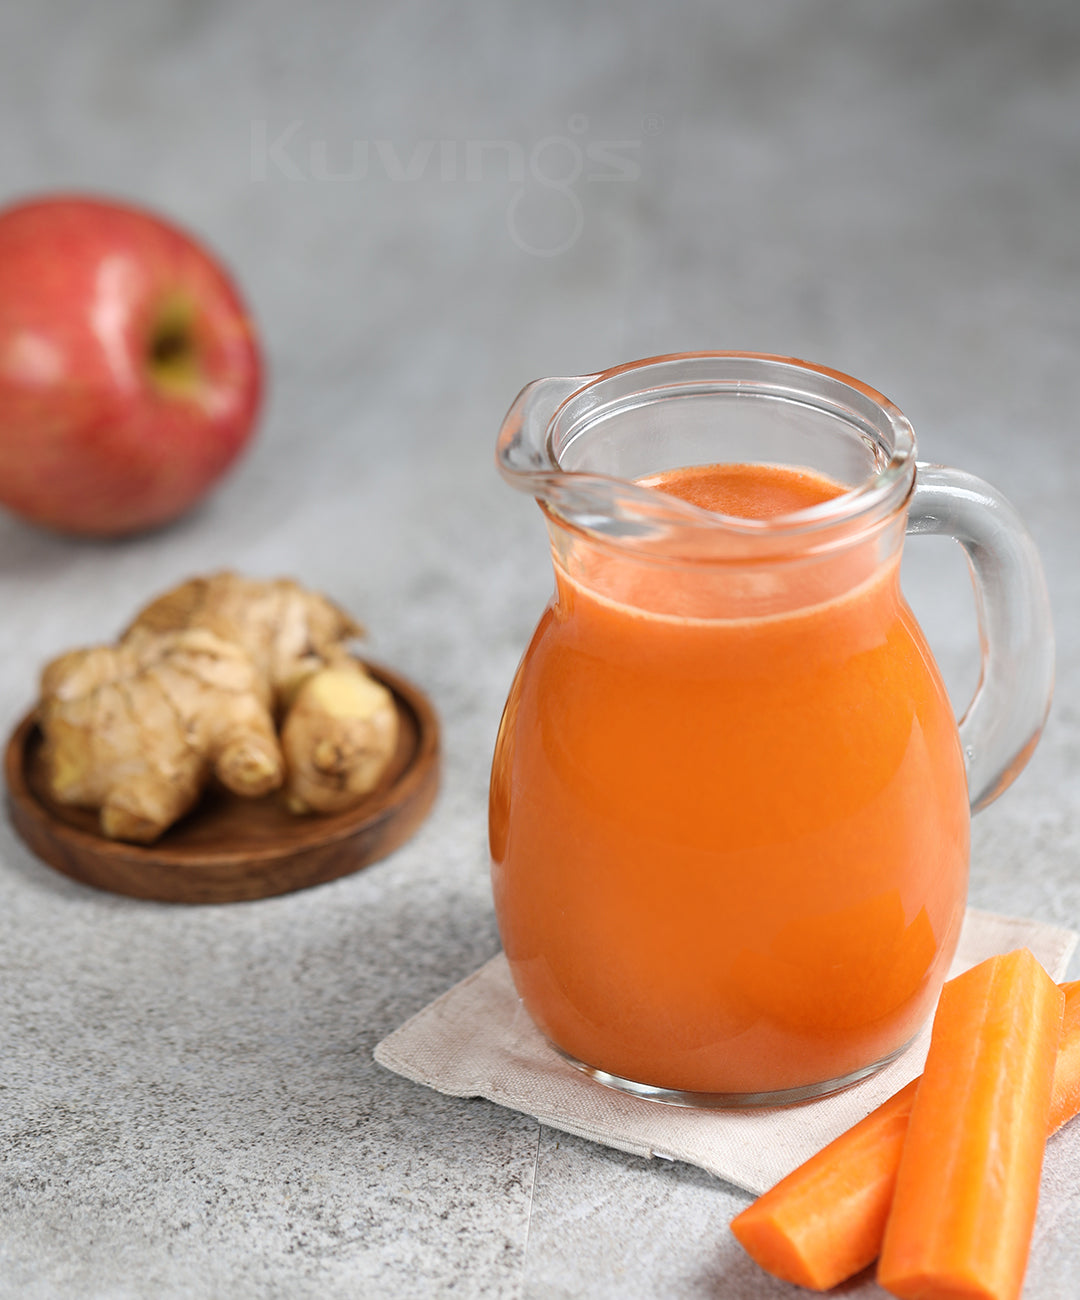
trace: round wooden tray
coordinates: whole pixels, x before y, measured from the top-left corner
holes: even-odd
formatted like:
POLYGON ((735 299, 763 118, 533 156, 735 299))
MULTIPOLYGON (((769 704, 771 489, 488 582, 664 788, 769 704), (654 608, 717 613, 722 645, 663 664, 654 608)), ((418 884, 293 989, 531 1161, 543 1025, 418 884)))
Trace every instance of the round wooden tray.
POLYGON ((436 715, 427 697, 407 680, 370 662, 366 668, 393 693, 401 724, 395 756, 376 789, 354 808, 339 814, 298 816, 289 813, 273 796, 255 800, 240 798, 220 788, 209 789, 197 808, 149 847, 107 839, 99 833, 97 812, 60 805, 49 797, 42 756, 42 737, 33 712, 20 723, 8 742, 5 765, 9 805, 15 828, 34 853, 61 872, 88 885, 139 898, 183 903, 215 903, 258 899, 313 886, 353 872, 384 857, 405 842, 424 820, 434 801, 439 779, 439 729, 436 715))

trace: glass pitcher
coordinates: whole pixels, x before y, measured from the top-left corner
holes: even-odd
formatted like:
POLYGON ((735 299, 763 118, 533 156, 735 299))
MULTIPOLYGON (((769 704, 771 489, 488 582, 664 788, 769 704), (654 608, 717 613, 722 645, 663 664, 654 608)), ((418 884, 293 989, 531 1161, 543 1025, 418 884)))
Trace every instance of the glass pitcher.
POLYGON ((782 1104, 830 1092, 871 1072, 903 1050, 932 1010, 958 940, 967 889, 970 811, 991 802, 1031 756, 1050 702, 1054 649, 1045 584, 1034 544, 1011 506, 989 485, 957 470, 916 464, 914 432, 900 411, 876 391, 845 375, 791 359, 736 352, 657 357, 593 375, 539 380, 524 389, 507 415, 498 440, 498 466, 509 483, 538 499, 550 537, 556 585, 511 687, 495 747, 490 794, 490 838, 496 918, 517 991, 538 1027, 566 1057, 601 1081, 639 1095, 691 1105, 782 1104), (898 586, 904 531, 953 535, 969 556, 981 626, 982 679, 959 726, 924 636, 898 586))

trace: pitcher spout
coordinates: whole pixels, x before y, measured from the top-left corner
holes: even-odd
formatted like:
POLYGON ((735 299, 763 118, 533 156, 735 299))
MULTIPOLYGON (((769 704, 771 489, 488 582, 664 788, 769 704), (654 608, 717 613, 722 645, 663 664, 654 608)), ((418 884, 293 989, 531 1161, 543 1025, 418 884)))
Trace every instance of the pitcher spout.
POLYGON ((816 547, 830 544, 829 529, 840 521, 845 533, 902 509, 914 481, 916 447, 909 423, 882 395, 845 375, 785 358, 742 353, 694 353, 652 358, 595 374, 541 379, 524 387, 505 418, 497 444, 497 467, 511 485, 533 496, 560 521, 601 537, 658 544, 669 554, 765 553, 798 537, 816 547), (720 514, 648 486, 644 480, 668 469, 721 462, 770 463, 804 467, 844 485, 843 494, 823 504, 778 518, 762 519, 720 514))
POLYGON ((532 382, 519 393, 503 421, 497 444, 496 461, 501 476, 514 487, 533 497, 562 520, 587 531, 615 537, 664 537, 674 527, 700 524, 702 511, 634 483, 605 474, 568 470, 560 464, 551 436, 557 415, 567 402, 603 378, 603 373, 589 375, 545 378, 532 382))

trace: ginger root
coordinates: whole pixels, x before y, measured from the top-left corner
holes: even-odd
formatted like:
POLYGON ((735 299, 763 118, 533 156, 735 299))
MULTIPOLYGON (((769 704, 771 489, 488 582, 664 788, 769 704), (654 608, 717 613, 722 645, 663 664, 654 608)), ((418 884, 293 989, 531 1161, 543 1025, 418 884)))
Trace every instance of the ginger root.
POLYGON ((161 632, 202 628, 244 648, 276 703, 280 702, 306 676, 339 656, 347 655, 346 642, 363 635, 363 628, 331 601, 289 579, 254 580, 229 572, 191 579, 159 597, 139 612, 124 637, 140 632, 161 632))
POLYGON ((117 644, 72 651, 51 662, 43 672, 39 716, 51 794, 62 803, 99 809, 102 833, 114 838, 150 843, 194 806, 212 775, 238 795, 257 797, 281 787, 291 811, 340 811, 356 803, 378 783, 396 748, 398 723, 393 697, 348 654, 347 642, 363 630, 331 601, 288 580, 257 581, 222 573, 191 580, 158 598, 140 612, 117 644))
POLYGON ((287 804, 293 812, 334 812, 349 807, 375 786, 396 746, 398 721, 392 696, 353 661, 342 661, 309 675, 298 687, 282 726, 281 743, 288 770, 287 804))

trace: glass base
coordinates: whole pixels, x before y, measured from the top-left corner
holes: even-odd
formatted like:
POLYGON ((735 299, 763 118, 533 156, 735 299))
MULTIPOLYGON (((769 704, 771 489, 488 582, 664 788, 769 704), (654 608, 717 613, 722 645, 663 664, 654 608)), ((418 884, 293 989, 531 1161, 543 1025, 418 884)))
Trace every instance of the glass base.
POLYGON ((555 1049, 568 1063, 605 1086, 637 1097, 676 1106, 697 1108, 740 1109, 759 1107, 780 1107, 816 1099, 838 1092, 871 1076, 898 1058, 914 1041, 914 1036, 898 1048, 871 1064, 840 1077, 787 1089, 750 1093, 700 1092, 663 1088, 626 1079, 582 1062, 554 1044, 555 1049))

